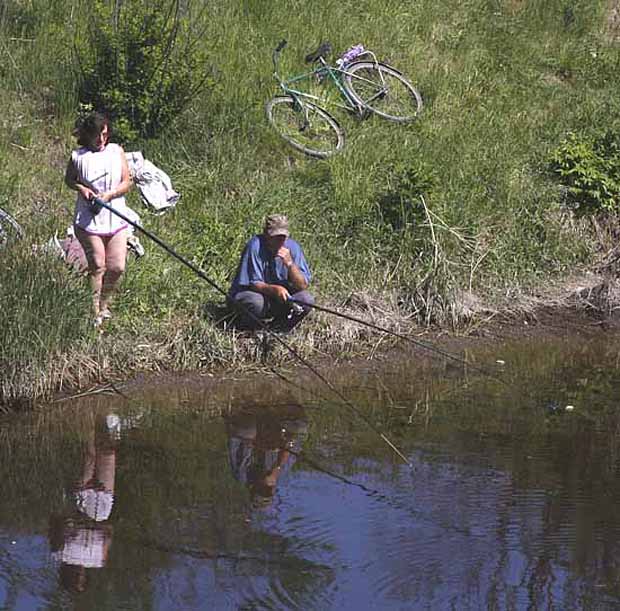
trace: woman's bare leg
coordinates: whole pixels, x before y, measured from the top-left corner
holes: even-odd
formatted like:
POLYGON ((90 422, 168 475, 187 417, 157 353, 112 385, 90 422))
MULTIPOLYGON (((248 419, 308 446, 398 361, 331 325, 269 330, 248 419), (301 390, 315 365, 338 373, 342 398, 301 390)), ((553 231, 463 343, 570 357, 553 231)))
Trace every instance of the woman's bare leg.
POLYGON ((89 276, 92 290, 94 312, 96 316, 99 314, 103 280, 106 269, 106 250, 104 238, 93 234, 89 234, 80 228, 76 226, 75 233, 84 251, 88 265, 89 276))
POLYGON ((105 270, 102 283, 100 305, 100 311, 103 312, 108 309, 111 299, 119 280, 125 269, 127 250, 127 243, 128 231, 125 229, 120 231, 113 236, 106 238, 105 253, 105 270))

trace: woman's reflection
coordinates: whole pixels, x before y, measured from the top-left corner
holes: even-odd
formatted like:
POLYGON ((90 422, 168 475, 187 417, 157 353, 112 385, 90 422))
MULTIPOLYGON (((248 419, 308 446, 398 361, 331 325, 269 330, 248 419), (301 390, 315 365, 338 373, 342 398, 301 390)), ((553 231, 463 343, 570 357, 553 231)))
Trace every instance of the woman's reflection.
POLYGON ((82 593, 87 587, 87 569, 102 568, 106 564, 112 538, 113 528, 108 521, 113 508, 116 459, 116 447, 119 437, 119 418, 114 414, 96 416, 93 429, 88 439, 81 475, 71 486, 69 496, 71 507, 62 514, 52 516, 50 528, 50 541, 53 557, 60 562, 59 576, 61 584, 68 590, 82 593))
POLYGON ((289 469, 295 461, 295 454, 299 451, 307 430, 307 423, 302 405, 288 405, 275 411, 264 408, 253 411, 243 411, 233 415, 228 420, 229 457, 233 476, 249 488, 253 508, 265 508, 272 504, 278 480, 283 472, 289 469))

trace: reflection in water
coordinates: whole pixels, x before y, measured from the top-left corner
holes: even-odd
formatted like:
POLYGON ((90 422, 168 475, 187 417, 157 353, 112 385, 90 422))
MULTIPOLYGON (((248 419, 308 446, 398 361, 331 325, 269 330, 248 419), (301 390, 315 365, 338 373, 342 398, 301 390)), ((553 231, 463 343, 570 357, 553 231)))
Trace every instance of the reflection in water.
POLYGON ((112 539, 113 527, 108 521, 113 508, 116 462, 116 445, 120 438, 119 419, 115 414, 98 415, 86 446, 86 451, 80 475, 70 488, 69 493, 70 506, 63 513, 51 515, 50 524, 50 544, 53 558, 60 562, 59 579, 64 588, 70 591, 81 592, 85 591, 88 585, 87 569, 102 569, 106 564, 112 539))
POLYGON ((284 471, 289 470, 296 458, 291 452, 298 453, 307 431, 307 422, 302 405, 289 405, 274 412, 263 409, 252 411, 243 411, 232 416, 227 422, 229 459, 233 475, 237 480, 246 485, 250 492, 252 508, 256 509, 269 507, 273 501, 278 481, 284 471))
POLYGON ((244 388, 214 410, 207 410, 199 396, 176 409, 144 400, 145 419, 127 424, 127 406, 104 401, 0 424, 0 609, 184 609, 350 610, 457 609, 555 609, 582 611, 620 608, 620 414, 616 397, 620 379, 619 350, 535 346, 499 354, 528 393, 486 381, 434 378, 428 384, 408 371, 409 363, 380 379, 379 394, 366 385, 358 404, 400 444, 415 465, 415 471, 399 465, 383 446, 334 404, 323 403, 311 412, 313 434, 306 439, 307 426, 303 408, 255 408, 220 419, 260 393, 244 388), (122 417, 123 445, 105 429, 114 428, 114 419, 94 422, 91 414, 112 409, 122 417), (70 490, 71 510, 58 484, 80 475, 70 490), (575 410, 545 410, 549 397, 575 410), (53 511, 51 538, 55 561, 50 561, 47 526, 53 511), (80 438, 88 442, 85 461, 78 454, 80 438), (304 461, 292 465, 302 442, 304 461), (248 496, 254 508, 272 507, 248 512, 248 496))

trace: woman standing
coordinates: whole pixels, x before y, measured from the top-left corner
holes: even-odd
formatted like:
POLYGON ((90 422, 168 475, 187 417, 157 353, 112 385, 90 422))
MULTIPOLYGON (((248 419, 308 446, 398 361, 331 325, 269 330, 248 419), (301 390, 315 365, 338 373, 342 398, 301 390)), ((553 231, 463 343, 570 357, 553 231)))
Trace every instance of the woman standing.
POLYGON ((110 205, 114 209, 125 214, 127 210, 124 196, 131 188, 131 179, 124 151, 120 145, 109 143, 110 121, 102 114, 95 112, 88 115, 78 126, 75 133, 80 148, 73 151, 66 170, 65 181, 68 187, 78 192, 74 220, 75 233, 85 252, 93 294, 93 302, 96 327, 111 316, 109 308, 112 295, 125 268, 128 232, 127 223, 112 212, 95 204, 95 197, 110 205))

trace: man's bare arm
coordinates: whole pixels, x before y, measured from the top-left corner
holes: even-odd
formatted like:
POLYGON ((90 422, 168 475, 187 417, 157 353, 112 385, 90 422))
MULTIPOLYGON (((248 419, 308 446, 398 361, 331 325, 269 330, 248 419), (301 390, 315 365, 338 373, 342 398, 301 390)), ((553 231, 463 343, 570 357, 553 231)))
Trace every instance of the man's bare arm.
POLYGON ((302 271, 300 269, 295 263, 292 258, 289 249, 283 246, 278 251, 275 255, 281 258, 288 271, 288 283, 297 291, 305 290, 308 286, 308 282, 302 271))
POLYGON ((290 296, 288 290, 284 287, 280 285, 261 282, 254 282, 251 286, 252 290, 271 298, 286 302, 290 296))

